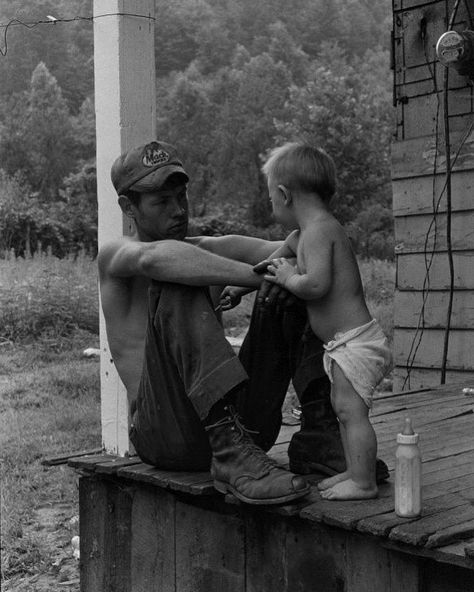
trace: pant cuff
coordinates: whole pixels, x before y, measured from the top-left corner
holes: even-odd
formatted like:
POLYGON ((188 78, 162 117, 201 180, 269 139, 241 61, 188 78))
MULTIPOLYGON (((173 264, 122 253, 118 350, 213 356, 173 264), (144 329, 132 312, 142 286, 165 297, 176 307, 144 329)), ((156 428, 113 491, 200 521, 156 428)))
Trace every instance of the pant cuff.
POLYGON ((206 418, 212 406, 225 396, 231 390, 248 379, 248 375, 243 368, 239 360, 235 357, 227 360, 220 365, 194 385, 188 396, 201 420, 206 418))

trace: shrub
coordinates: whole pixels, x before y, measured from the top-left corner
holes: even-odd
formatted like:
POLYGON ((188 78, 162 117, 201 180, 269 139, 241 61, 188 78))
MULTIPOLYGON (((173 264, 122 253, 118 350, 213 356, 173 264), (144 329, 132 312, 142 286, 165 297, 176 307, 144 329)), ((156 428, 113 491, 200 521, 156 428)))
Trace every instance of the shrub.
POLYGON ((70 256, 60 260, 50 254, 39 253, 30 258, 16 258, 12 256, 0 261, 0 340, 21 341, 39 339, 54 345, 78 328, 98 334, 98 295, 96 263, 82 253, 76 258, 70 256))
POLYGON ((393 342, 393 300, 395 284, 395 263, 388 261, 373 259, 359 260, 359 268, 361 273, 364 290, 368 306, 373 317, 377 319, 388 338, 391 343, 393 342))
POLYGON ((269 240, 283 240, 288 233, 279 225, 274 224, 265 228, 257 227, 250 224, 243 218, 237 215, 229 215, 227 211, 211 215, 193 218, 189 221, 189 236, 220 236, 234 234, 248 236, 252 236, 269 240))
POLYGON ((0 252, 13 249, 17 256, 27 256, 38 251, 50 249, 53 254, 60 257, 85 250, 93 257, 97 252, 97 205, 95 164, 86 162, 78 171, 64 179, 64 189, 60 191, 60 199, 49 202, 41 201, 39 194, 33 192, 20 174, 10 176, 0 169, 0 252))

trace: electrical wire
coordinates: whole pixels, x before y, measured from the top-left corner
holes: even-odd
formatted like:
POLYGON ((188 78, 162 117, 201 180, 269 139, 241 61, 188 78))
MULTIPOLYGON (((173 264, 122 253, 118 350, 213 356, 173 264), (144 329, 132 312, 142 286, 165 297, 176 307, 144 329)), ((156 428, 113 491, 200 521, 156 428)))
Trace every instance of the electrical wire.
POLYGON ((107 13, 95 16, 77 16, 69 18, 49 20, 42 20, 31 22, 25 22, 16 18, 11 19, 8 23, 0 23, 0 29, 4 29, 3 38, 3 50, 0 46, 0 55, 4 57, 7 55, 8 47, 7 37, 10 27, 15 26, 22 26, 31 29, 39 25, 45 24, 54 26, 58 23, 67 23, 75 21, 89 21, 91 22, 98 19, 111 16, 127 16, 145 19, 155 21, 157 18, 150 16, 132 13, 125 13, 119 12, 117 13, 107 13))
MULTIPOLYGON (((455 4, 448 22, 448 30, 452 30, 455 19, 456 18, 460 3, 460 0, 456 0, 455 4)), ((466 7, 467 5, 467 1, 465 1, 466 7)))
MULTIPOLYGON (((440 106, 439 91, 436 79, 436 67, 433 71, 426 50, 426 31, 422 36, 424 47, 425 60, 433 80, 434 88, 437 98, 437 108, 435 132, 435 152, 433 176, 433 217, 425 236, 424 248, 425 262, 425 276, 422 291, 422 305, 418 319, 417 326, 407 358, 406 368, 407 372, 403 383, 402 390, 407 386, 411 389, 410 377, 425 328, 425 309, 430 286, 429 274, 436 250, 437 232, 437 218, 442 197, 446 191, 446 245, 448 257, 449 275, 449 295, 443 344, 443 350, 441 364, 441 384, 445 384, 454 293, 454 262, 452 244, 452 189, 451 184, 452 170, 463 146, 474 126, 474 119, 473 119, 458 148, 455 158, 451 161, 451 149, 449 115, 449 73, 447 67, 444 72, 443 93, 443 110, 446 163, 445 183, 435 205, 435 182, 437 171, 437 163, 439 132, 439 116, 440 106), (435 228, 432 248, 429 260, 427 256, 429 237, 433 227, 435 228)), ((460 4, 460 0, 456 1, 448 21, 448 30, 452 30, 460 4)), ((472 17, 468 3, 468 0, 464 0, 469 19, 472 25, 472 17)))
MULTIPOLYGON (((446 190, 447 184, 447 179, 446 179, 435 204, 433 192, 433 218, 426 233, 424 246, 425 262, 427 273, 425 276, 423 287, 423 302, 419 317, 417 332, 419 331, 420 325, 420 319, 423 319, 422 324, 422 334, 424 329, 424 311, 429 290, 429 272, 435 252, 433 247, 431 252, 429 262, 426 256, 427 252, 428 238, 431 232, 433 225, 437 226, 435 221, 438 214, 441 200, 446 190)), ((455 165, 465 143, 474 129, 474 116, 460 142, 455 155, 451 162, 451 171, 455 165)), ((421 341, 421 334, 419 340, 412 357, 411 363, 407 360, 407 374, 402 387, 403 391, 406 385, 410 388, 409 374, 411 372, 418 348, 421 341)), ((414 343, 416 339, 417 333, 415 333, 408 358, 410 358, 414 347, 414 343)), ((436 240, 436 230, 435 232, 435 242, 436 240)))
MULTIPOLYGON (((452 198, 451 175, 452 170, 451 157, 450 132, 449 113, 449 69, 445 67, 444 76, 444 121, 446 164, 446 196, 447 208, 446 243, 448 256, 449 274, 449 292, 448 305, 443 343, 443 349, 441 365, 441 384, 445 384, 448 353, 454 295, 454 261, 452 245, 452 198)), ((456 0, 453 10, 449 19, 448 30, 452 29, 456 18, 460 2, 460 0, 456 0)), ((465 0, 465 5, 470 16, 467 0, 465 0)))
POLYGON ((444 121, 446 166, 446 206, 447 210, 446 233, 446 241, 450 279, 449 280, 449 291, 448 306, 443 344, 443 350, 441 366, 441 384, 445 384, 446 380, 446 372, 449 343, 454 292, 454 262, 452 248, 452 238, 451 234, 452 226, 452 202, 451 169, 452 171, 451 158, 450 129, 449 120, 449 69, 445 67, 444 76, 444 121))
POLYGON ((437 234, 437 214, 443 191, 440 195, 437 204, 435 200, 436 188, 436 181, 438 158, 439 132, 439 125, 441 104, 439 96, 439 90, 436 75, 436 68, 432 69, 426 46, 426 27, 422 35, 424 54, 425 59, 433 84, 433 88, 437 101, 437 105, 435 123, 435 150, 432 177, 432 207, 433 215, 427 231, 425 235, 423 250, 424 255, 425 273, 422 289, 422 304, 418 318, 416 330, 411 343, 406 363, 406 375, 402 387, 402 391, 406 387, 411 388, 411 374, 418 350, 421 344, 425 328, 425 310, 430 288, 430 271, 434 256, 436 246, 437 234), (434 234, 432 252, 428 258, 428 243, 434 225, 434 234))

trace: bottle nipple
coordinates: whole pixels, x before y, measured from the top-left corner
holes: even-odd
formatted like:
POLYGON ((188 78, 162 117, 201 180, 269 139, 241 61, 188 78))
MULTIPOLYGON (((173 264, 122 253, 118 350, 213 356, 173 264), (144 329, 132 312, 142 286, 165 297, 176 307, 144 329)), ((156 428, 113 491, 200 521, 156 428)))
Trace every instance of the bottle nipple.
POLYGON ((412 426, 411 421, 412 420, 408 417, 405 418, 404 428, 402 432, 400 432, 404 435, 414 435, 414 432, 412 426))
POLYGON ((414 432, 411 421, 410 417, 406 417, 404 422, 404 426, 402 431, 397 436, 397 442, 401 444, 413 444, 417 443, 418 439, 418 434, 414 432))

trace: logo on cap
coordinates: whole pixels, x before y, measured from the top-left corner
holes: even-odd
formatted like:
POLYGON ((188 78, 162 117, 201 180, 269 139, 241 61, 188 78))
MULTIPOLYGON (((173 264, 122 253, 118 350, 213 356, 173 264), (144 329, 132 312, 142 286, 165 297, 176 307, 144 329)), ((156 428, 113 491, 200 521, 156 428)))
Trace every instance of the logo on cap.
POLYGON ((142 160, 144 166, 149 167, 153 167, 168 162, 171 156, 156 143, 151 143, 146 146, 142 160))

